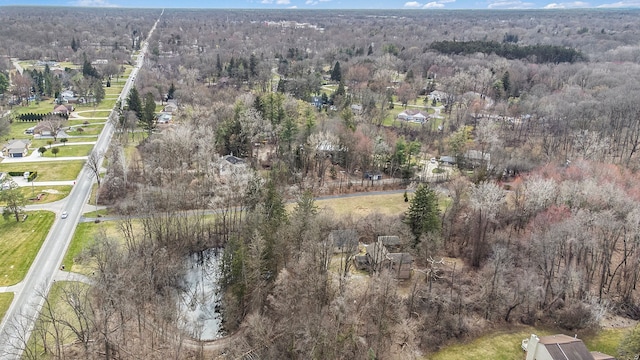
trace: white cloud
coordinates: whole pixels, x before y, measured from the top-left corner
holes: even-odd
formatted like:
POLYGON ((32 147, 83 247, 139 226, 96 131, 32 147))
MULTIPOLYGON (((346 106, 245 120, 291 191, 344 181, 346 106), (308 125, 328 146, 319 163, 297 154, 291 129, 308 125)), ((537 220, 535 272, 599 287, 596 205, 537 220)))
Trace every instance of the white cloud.
POLYGON ((310 0, 308 0, 304 3, 307 5, 311 5, 314 4, 314 1, 310 0))
POLYGON ((74 2, 71 4, 75 6, 86 7, 116 7, 119 5, 112 4, 110 3, 106 0, 78 0, 74 2))
POLYGON ((439 2, 429 2, 422 7, 425 9, 440 8, 444 8, 445 5, 439 2))
POLYGON ((286 9, 297 9, 298 7, 294 5, 295 6, 291 6, 286 9))
POLYGON ((276 4, 281 5, 286 5, 290 4, 290 0, 277 0, 276 3, 276 4))
POLYGON ((596 7, 600 8, 633 8, 640 7, 640 1, 636 0, 623 0, 615 3, 605 4, 603 4, 596 7))
POLYGON ((261 3, 262 4, 269 4, 273 3, 273 0, 262 0, 261 3))
POLYGON ((551 3, 544 6, 544 9, 558 9, 577 8, 588 8, 592 7, 588 3, 580 1, 574 1, 576 2, 562 3, 551 3))
POLYGON ((421 7, 421 4, 419 2, 415 1, 409 1, 411 2, 406 2, 404 5, 404 7, 409 8, 417 8, 421 7))
POLYGON ((528 9, 533 8, 536 4, 524 2, 519 0, 509 1, 510 0, 506 0, 504 1, 497 1, 490 4, 488 6, 489 9, 528 9))

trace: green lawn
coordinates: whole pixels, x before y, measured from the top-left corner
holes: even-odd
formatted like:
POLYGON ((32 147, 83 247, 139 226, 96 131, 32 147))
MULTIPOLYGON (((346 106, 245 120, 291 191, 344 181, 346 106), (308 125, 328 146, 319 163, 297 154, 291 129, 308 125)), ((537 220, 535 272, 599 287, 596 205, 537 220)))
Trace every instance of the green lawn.
POLYGON ((27 172, 38 171, 38 178, 34 181, 54 181, 75 180, 85 163, 82 159, 77 161, 59 161, 31 163, 12 163, 8 164, 0 163, 0 172, 27 172))
POLYGON ((1 322, 4 316, 4 315, 10 306, 13 299, 14 295, 13 293, 0 293, 0 322, 1 322))
POLYGON ((71 242, 62 262, 69 271, 71 271, 87 275, 93 271, 91 264, 78 258, 82 251, 90 246, 95 240, 95 236, 101 232, 109 236, 119 237, 118 223, 114 221, 96 223, 92 222, 79 223, 77 227, 71 242))
MULTIPOLYGON (((104 126, 104 124, 92 124, 94 125, 90 125, 79 127, 74 127, 73 131, 70 130, 66 133, 71 136, 95 135, 99 135, 101 132, 104 126), (82 130, 78 129, 82 128, 82 130)), ((89 141, 85 139, 84 141, 89 141)))
POLYGON ((0 220, 0 286, 6 286, 15 284, 22 280, 27 272, 46 237, 55 218, 55 214, 47 211, 35 211, 33 212, 28 212, 28 217, 25 222, 16 222, 15 218, 7 220, 0 220))
POLYGON ((101 118, 105 118, 109 116, 111 112, 110 110, 83 110, 79 112, 78 111, 78 115, 88 118, 92 118, 94 117, 101 118))
POLYGON ((37 126, 37 122, 26 122, 14 121, 11 125, 9 134, 6 135, 3 140, 5 141, 11 139, 31 139, 33 135, 28 135, 24 133, 26 129, 37 126))
MULTIPOLYGON (((27 205, 49 203, 60 200, 66 197, 70 192, 72 187, 68 185, 63 185, 61 186, 31 186, 21 187, 20 190, 23 194, 27 200, 27 205), (38 194, 42 194, 40 200, 35 200, 38 194)), ((4 203, 0 201, 0 206, 4 206, 4 203)))
POLYGON ((37 102, 36 101, 30 102, 28 106, 21 106, 13 108, 13 113, 17 114, 36 113, 49 113, 54 110, 54 107, 57 106, 52 99, 37 102))
MULTIPOLYGON (((52 141, 52 139, 39 139, 37 140, 32 140, 30 148, 30 150, 36 150, 40 147, 42 146, 49 147, 49 141, 52 141)), ((67 138, 67 143, 62 147, 69 146, 70 146, 70 144, 81 142, 95 141, 98 140, 94 137, 80 138, 75 137, 71 138, 67 138)), ((58 138, 58 141, 54 142, 51 143, 53 144, 62 144, 58 138)))
MULTIPOLYGON (((521 347, 521 341, 530 337, 531 333, 535 333, 539 336, 550 335, 558 332, 554 331, 537 329, 528 327, 524 327, 509 331, 503 331, 486 335, 467 343, 448 346, 438 352, 426 357, 426 359, 433 360, 456 360, 460 359, 473 360, 483 360, 487 359, 498 360, 520 360, 524 359, 524 353, 521 347)), ((601 331, 597 334, 590 336, 585 336, 583 340, 590 351, 599 351, 614 356, 617 354, 617 345, 625 334, 626 329, 612 329, 601 331)))
MULTIPOLYGON (((371 213, 378 212, 387 215, 394 215, 404 213, 408 208, 409 203, 404 201, 402 193, 387 195, 367 195, 336 199, 318 200, 314 203, 320 208, 327 208, 332 210, 337 216, 351 214, 355 217, 365 216, 371 213)), ((291 204, 291 209, 296 205, 291 204)))
POLYGON ((52 153, 52 149, 48 149, 43 155, 44 157, 48 157, 52 158, 57 157, 69 157, 88 156, 93 149, 94 145, 67 145, 63 146, 59 146, 55 147, 59 150, 59 153, 55 155, 52 153))

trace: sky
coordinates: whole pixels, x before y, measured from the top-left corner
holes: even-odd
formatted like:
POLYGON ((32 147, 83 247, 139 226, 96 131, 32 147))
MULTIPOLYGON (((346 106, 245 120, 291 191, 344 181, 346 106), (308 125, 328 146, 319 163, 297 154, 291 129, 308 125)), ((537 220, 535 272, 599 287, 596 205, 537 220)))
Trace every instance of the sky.
POLYGON ((73 6, 90 7, 124 7, 147 8, 199 8, 236 9, 240 8, 253 9, 411 9, 415 10, 420 9, 428 10, 439 9, 561 9, 584 8, 640 8, 640 0, 586 0, 582 1, 544 0, 405 0, 203 0, 62 0, 0 0, 0 6, 13 5, 73 6))

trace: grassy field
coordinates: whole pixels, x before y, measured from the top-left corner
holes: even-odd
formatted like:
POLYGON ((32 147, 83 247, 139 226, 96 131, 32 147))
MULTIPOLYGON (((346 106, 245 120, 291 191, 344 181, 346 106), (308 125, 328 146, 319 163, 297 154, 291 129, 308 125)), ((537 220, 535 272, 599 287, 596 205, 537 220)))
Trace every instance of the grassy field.
POLYGON ((408 208, 408 203, 404 201, 403 194, 399 194, 383 195, 367 195, 337 199, 317 200, 316 205, 320 208, 326 208, 331 210, 337 215, 345 215, 350 214, 356 217, 366 216, 371 213, 378 212, 387 215, 393 215, 405 212, 408 208))
MULTIPOLYGON (((52 141, 52 139, 39 139, 37 140, 33 140, 31 143, 30 149, 36 149, 36 151, 39 147, 44 146, 48 147, 49 145, 48 141, 52 141)), ((70 146, 70 144, 79 142, 96 141, 96 137, 89 137, 85 138, 66 138, 68 139, 66 145, 62 145, 65 146, 70 146)), ((55 142, 52 142, 52 144, 62 144, 59 140, 55 142)))
POLYGON ((67 135, 68 134, 72 136, 82 136, 99 135, 102 130, 104 126, 104 124, 92 124, 94 125, 90 125, 79 127, 74 127, 74 130, 67 131, 67 135), (83 130, 78 130, 81 128, 83 130))
POLYGON ((55 214, 47 211, 37 211, 33 212, 28 212, 28 219, 24 222, 16 222, 15 219, 4 220, 0 220, 0 286, 6 286, 15 284, 23 279, 40 248, 55 218, 55 214))
MULTIPOLYGON (((460 359, 471 360, 483 360, 487 359, 498 360, 520 360, 524 359, 524 353, 520 346, 523 339, 529 338, 532 333, 542 336, 558 333, 558 331, 554 331, 539 329, 528 327, 524 327, 509 331, 503 331, 483 336, 471 342, 449 346, 438 352, 426 357, 425 359, 434 360, 456 360, 460 359)), ((625 329, 608 329, 601 331, 597 334, 589 336, 581 337, 590 351, 599 351, 614 356, 617 354, 617 346, 627 330, 625 329)))
MULTIPOLYGON (((83 117, 90 118, 96 117, 101 118, 105 118, 109 116, 111 112, 110 110, 101 110, 97 109, 99 110, 87 110, 77 111, 78 115, 83 117)), ((102 108, 102 106, 99 107, 102 108)))
POLYGON ((10 306, 13 299, 14 295, 13 293, 0 293, 0 320, 1 322, 6 312, 10 306))
MULTIPOLYGON (((59 281, 53 283, 51 288, 47 297, 48 301, 57 320, 61 322, 68 323, 72 326, 78 328, 79 322, 75 314, 68 301, 63 300, 65 296, 64 290, 79 294, 84 293, 89 285, 65 281, 59 281)), ((55 343, 54 336, 40 336, 44 333, 48 334, 56 334, 50 318, 47 312, 46 304, 36 322, 34 331, 29 338, 27 345, 30 354, 39 354, 38 358, 47 359, 51 359, 55 358, 51 353, 55 353, 55 343), (48 343, 46 351, 43 341, 48 343)), ((63 326, 59 324, 58 327, 63 345, 68 345, 77 340, 77 336, 68 325, 63 326)))
POLYGON ((53 111, 55 106, 56 106, 53 99, 47 99, 49 100, 38 101, 34 101, 30 102, 28 106, 13 107, 13 111, 15 114, 38 113, 49 113, 53 111))
MULTIPOLYGON (((21 187, 20 190, 23 194, 27 200, 27 205, 49 203, 60 200, 66 197, 70 193, 72 186, 45 186, 47 187, 39 186, 28 186, 26 187, 21 187), (39 194, 45 194, 38 200, 30 200, 35 197, 39 194)), ((4 206, 4 202, 0 202, 0 206, 4 206)))
POLYGON ((47 149, 49 150, 42 155, 45 157, 51 158, 60 157, 69 157, 88 156, 92 149, 93 149, 94 145, 67 145, 63 146, 59 146, 55 147, 60 151, 55 156, 52 152, 52 149, 47 149))
POLYGON ((14 172, 38 171, 38 176, 36 181, 54 181, 75 180, 84 165, 84 161, 80 160, 78 161, 58 161, 31 163, 10 163, 8 164, 0 163, 0 172, 5 172, 16 171, 14 172))
POLYGON ((83 252, 81 251, 88 248, 95 242, 95 236, 101 233, 107 236, 115 237, 119 237, 118 223, 115 221, 110 221, 98 223, 90 222, 79 223, 77 227, 71 242, 62 262, 68 270, 86 275, 91 274, 93 270, 90 264, 82 261, 77 257, 83 252))

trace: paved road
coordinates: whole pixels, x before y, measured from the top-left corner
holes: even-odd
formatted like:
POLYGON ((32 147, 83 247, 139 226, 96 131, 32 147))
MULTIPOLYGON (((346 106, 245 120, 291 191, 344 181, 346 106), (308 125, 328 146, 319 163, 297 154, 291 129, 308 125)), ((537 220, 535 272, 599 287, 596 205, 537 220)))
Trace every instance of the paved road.
MULTIPOLYGON (((0 324, 0 359, 21 359, 24 339, 28 339, 34 325, 34 321, 43 305, 44 299, 40 294, 47 294, 56 278, 64 255, 69 244, 82 213, 83 206, 87 203, 94 179, 90 170, 84 166, 77 179, 76 184, 70 194, 62 203, 62 207, 68 211, 68 216, 65 220, 57 217, 51 229, 24 280, 20 283, 10 288, 15 294, 11 305, 0 324)), ((144 60, 144 55, 148 49, 146 40, 138 56, 136 65, 125 85, 119 99, 125 98, 133 85, 136 75, 144 60)), ((114 131, 112 122, 107 122, 94 148, 100 153, 106 151, 114 131)), ((149 33, 149 38, 154 31, 158 20, 149 33)), ((112 112, 111 117, 116 117, 116 112, 112 112)))

